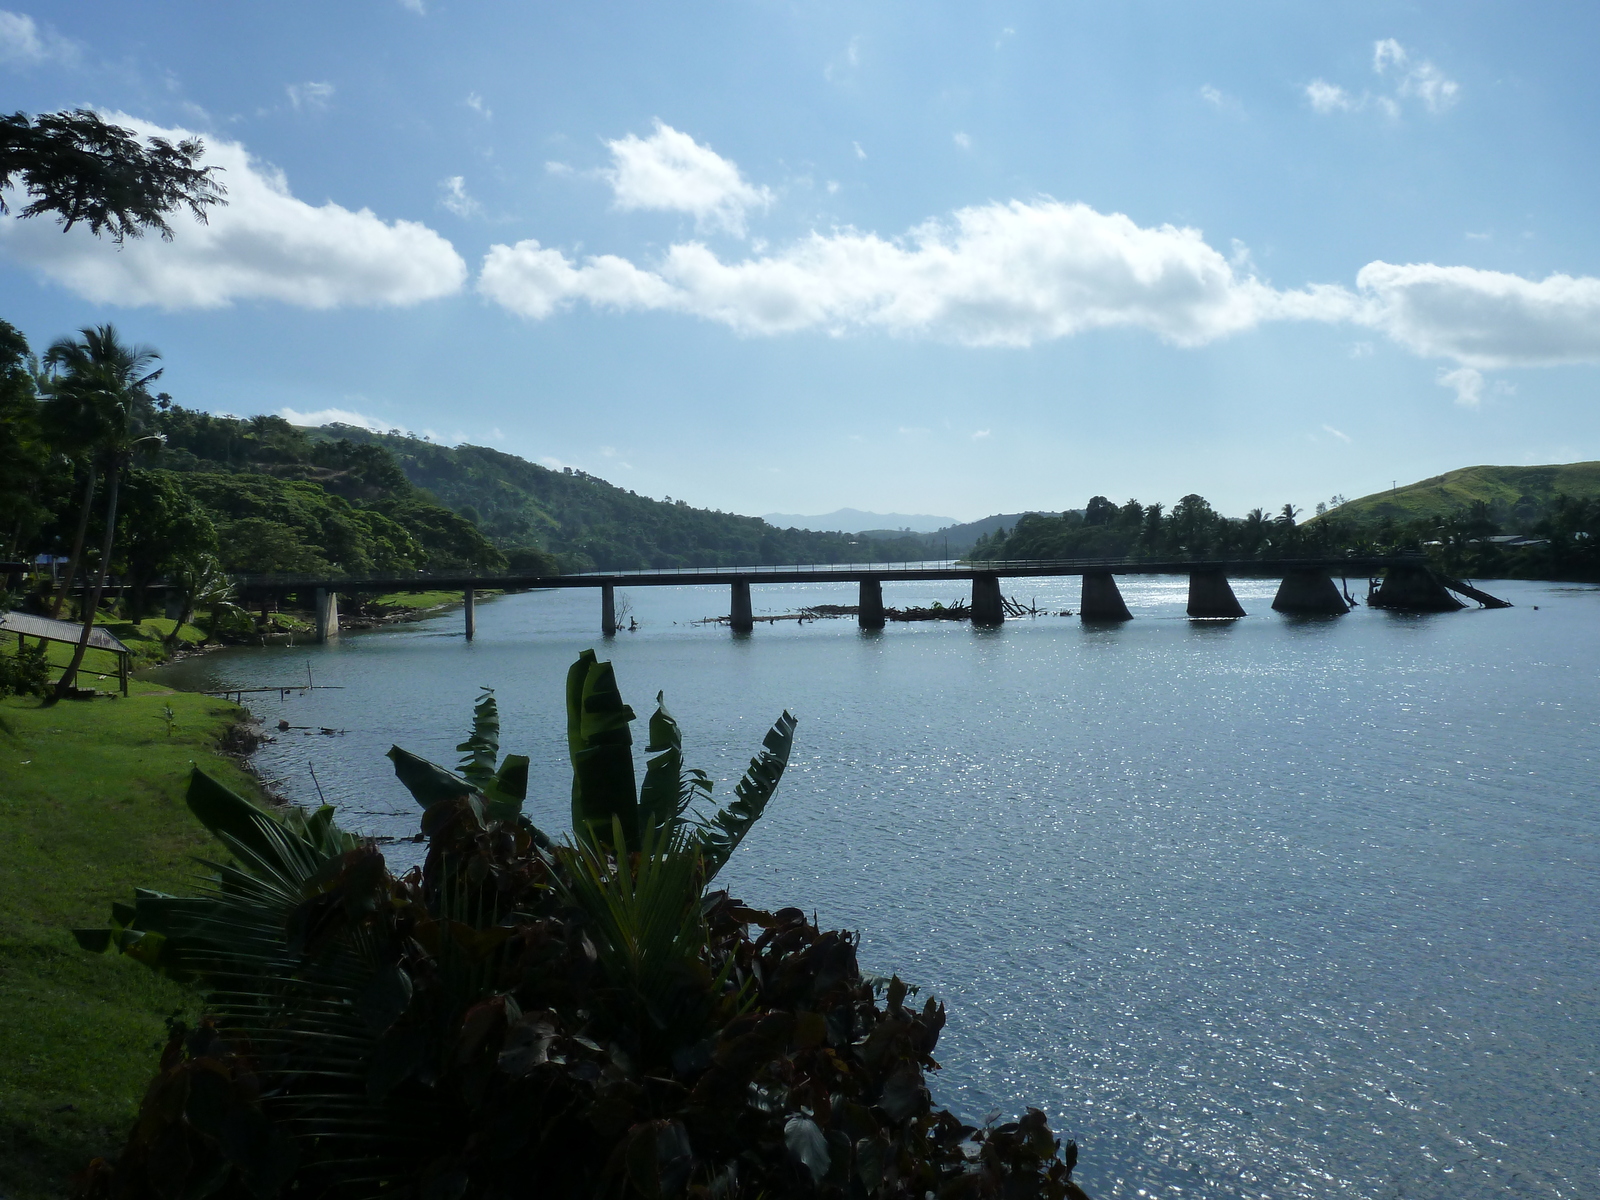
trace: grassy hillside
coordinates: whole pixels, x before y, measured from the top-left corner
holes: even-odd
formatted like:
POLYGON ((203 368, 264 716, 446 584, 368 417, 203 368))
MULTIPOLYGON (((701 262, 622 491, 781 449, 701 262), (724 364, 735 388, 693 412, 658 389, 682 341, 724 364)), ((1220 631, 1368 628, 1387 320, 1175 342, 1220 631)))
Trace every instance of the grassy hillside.
POLYGON ((1468 509, 1477 501, 1489 505, 1491 518, 1503 524, 1526 526, 1544 517, 1557 493, 1577 499, 1600 499, 1600 461, 1538 466, 1475 466, 1458 469, 1393 490, 1376 493, 1347 502, 1335 510, 1341 519, 1365 522, 1387 518, 1404 521, 1441 517, 1468 509))

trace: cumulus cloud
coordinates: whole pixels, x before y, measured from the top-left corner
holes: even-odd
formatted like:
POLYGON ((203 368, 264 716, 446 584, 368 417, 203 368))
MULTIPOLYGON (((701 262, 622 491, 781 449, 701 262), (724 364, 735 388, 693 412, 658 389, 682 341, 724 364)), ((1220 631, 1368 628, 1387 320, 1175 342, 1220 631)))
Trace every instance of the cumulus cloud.
POLYGON ((955 145, 963 150, 971 148, 971 139, 969 135, 964 132, 957 131, 952 135, 955 145))
POLYGON ((978 345, 1023 346, 1098 328, 1141 327, 1176 345, 1197 345, 1273 318, 1350 316, 1357 302, 1345 289, 1324 287, 1285 293, 1241 274, 1193 228, 1139 227, 1128 217, 1047 199, 982 205, 958 210, 949 221, 929 221, 894 240, 852 230, 813 234, 778 252, 726 262, 698 241, 674 244, 652 270, 607 254, 576 261, 535 241, 493 246, 486 257, 478 286, 484 294, 513 311, 537 320, 577 301, 615 310, 670 310, 714 320, 745 334, 766 335, 820 328, 834 333, 870 329, 978 345))
POLYGON ((335 86, 327 82, 305 82, 287 85, 286 90, 292 105, 296 110, 319 111, 326 109, 335 92, 335 86))
POLYGON ((675 211, 693 215, 701 228, 721 228, 737 235, 744 234, 746 214, 753 209, 765 209, 774 199, 769 189, 748 183, 734 164, 687 135, 657 120, 654 133, 646 139, 632 134, 606 143, 614 158, 612 167, 600 173, 613 187, 616 208, 623 211, 640 210, 675 211))
POLYGON ((335 424, 348 425, 365 429, 377 433, 387 432, 394 427, 392 423, 382 422, 358 412, 337 408, 327 408, 315 411, 303 412, 290 407, 277 409, 277 415, 297 426, 314 427, 335 424))
POLYGON ((470 92, 464 102, 467 106, 477 112, 486 119, 492 119, 493 113, 482 96, 476 92, 470 92))
POLYGON ((1600 278, 1553 274, 1541 281, 1469 267, 1428 264, 1394 265, 1379 261, 1366 265, 1356 277, 1364 302, 1362 320, 1421 356, 1451 358, 1464 366, 1483 369, 1600 361, 1600 278))
POLYGON ((23 66, 55 62, 70 63, 78 57, 77 45, 47 29, 41 29, 30 15, 0 9, 0 61, 23 66))
MULTIPOLYGON (((171 309, 223 307, 237 300, 270 299, 315 309, 344 306, 407 305, 457 292, 466 279, 466 265, 448 241, 423 224, 402 220, 386 222, 367 209, 352 211, 330 201, 317 207, 295 198, 283 173, 254 158, 240 143, 207 137, 206 162, 223 168, 229 205, 212 209, 208 226, 177 219, 172 243, 146 238, 119 247, 93 236, 82 226, 65 233, 48 219, 0 222, 0 246, 8 256, 91 301, 133 306, 150 305, 171 309)), ((163 128, 115 112, 105 118, 144 136, 156 135, 175 141, 195 135, 189 130, 163 128)))
POLYGON ((1440 385, 1453 389, 1456 394, 1456 403, 1465 407, 1476 408, 1481 404, 1484 381, 1482 374, 1477 370, 1470 367, 1461 367, 1453 370, 1442 369, 1438 372, 1437 381, 1440 385))

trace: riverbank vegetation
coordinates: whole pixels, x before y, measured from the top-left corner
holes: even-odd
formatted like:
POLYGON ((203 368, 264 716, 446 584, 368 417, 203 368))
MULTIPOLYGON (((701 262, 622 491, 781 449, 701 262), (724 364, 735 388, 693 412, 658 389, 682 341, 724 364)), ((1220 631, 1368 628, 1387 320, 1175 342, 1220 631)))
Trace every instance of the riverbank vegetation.
POLYGON ((164 1018, 192 1012, 196 999, 189 990, 116 958, 85 956, 67 930, 103 919, 107 904, 124 899, 136 885, 178 892, 193 888, 194 856, 222 852, 183 804, 183 781, 193 762, 244 794, 254 794, 250 778, 221 749, 242 711, 221 700, 138 684, 130 698, 65 703, 47 709, 34 697, 0 699, 0 835, 5 867, 0 873, 0 1079, 0 1193, 12 1200, 58 1200, 67 1193, 67 1178, 94 1155, 109 1153, 124 1139, 165 1037, 164 1018))
MULTIPOLYGON (((1119 506, 1102 496, 1093 497, 1082 512, 1023 515, 1012 527, 981 538, 969 557, 972 561, 1095 558, 1194 559, 1270 559, 1423 553, 1439 569, 1452 576, 1600 580, 1600 498, 1549 491, 1539 496, 1524 492, 1519 502, 1472 500, 1464 507, 1450 507, 1441 501, 1404 520, 1366 501, 1324 505, 1308 520, 1290 504, 1271 515, 1258 507, 1241 518, 1224 517, 1199 495, 1186 495, 1169 510, 1159 503, 1144 505, 1134 498, 1119 506)), ((1591 473, 1600 485, 1600 472, 1584 473, 1571 468, 1539 468, 1555 482, 1581 486, 1591 473)), ((1481 475, 1497 468, 1474 468, 1481 475)))
POLYGON ((188 803, 232 855, 199 896, 141 894, 106 928, 78 931, 85 949, 118 952, 205 990, 201 1019, 175 1024, 137 1122, 119 1155, 95 1160, 79 1185, 85 1197, 325 1195, 361 1191, 473 1200, 537 1190, 555 1197, 967 1197, 1074 1198, 1075 1146, 1062 1147, 1037 1109, 1017 1121, 971 1126, 932 1104, 927 1077, 946 1010, 901 981, 862 973, 854 935, 820 930, 797 908, 757 911, 713 884, 772 799, 789 757, 796 721, 783 713, 725 806, 711 808, 711 779, 685 766, 679 726, 662 703, 651 718, 645 777, 636 785, 627 707, 609 665, 586 650, 567 676, 568 746, 573 773, 571 834, 555 842, 522 814, 529 760, 500 753, 494 696, 480 698, 455 771, 392 748, 395 773, 421 806, 426 863, 396 878, 376 847, 339 829, 330 808, 277 820, 196 770, 188 803))

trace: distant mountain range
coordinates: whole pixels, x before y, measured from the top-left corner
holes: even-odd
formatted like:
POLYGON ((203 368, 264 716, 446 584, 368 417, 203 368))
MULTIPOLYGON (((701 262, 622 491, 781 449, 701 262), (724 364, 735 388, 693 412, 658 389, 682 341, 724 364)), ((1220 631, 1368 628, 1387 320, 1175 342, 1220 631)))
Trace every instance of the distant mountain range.
POLYGON ((879 513, 847 508, 842 508, 830 513, 813 516, 795 514, 773 513, 764 514, 762 518, 769 524, 781 529, 792 528, 822 532, 843 532, 858 533, 865 530, 880 531, 884 530, 932 533, 959 523, 955 518, 921 514, 879 513))

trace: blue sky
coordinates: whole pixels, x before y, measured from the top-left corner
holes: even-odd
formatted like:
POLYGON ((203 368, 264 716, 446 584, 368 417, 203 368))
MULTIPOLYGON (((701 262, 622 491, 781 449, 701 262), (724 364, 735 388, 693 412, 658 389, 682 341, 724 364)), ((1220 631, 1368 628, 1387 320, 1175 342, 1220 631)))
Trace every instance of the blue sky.
POLYGON ((1464 465, 1600 459, 1600 233, 1596 226, 1596 15, 1584 6, 1312 4, 483 4, 373 0, 343 5, 39 4, 0 10, 0 105, 7 111, 92 106, 137 129, 199 132, 231 192, 208 228, 175 220, 176 240, 116 247, 38 220, 0 227, 1 313, 37 343, 106 319, 165 354, 165 385, 180 403, 218 411, 338 414, 586 469, 642 493, 741 512, 824 512, 840 507, 959 515, 1080 506, 1092 494, 1168 501, 1197 490, 1226 512, 1357 495, 1464 465))

